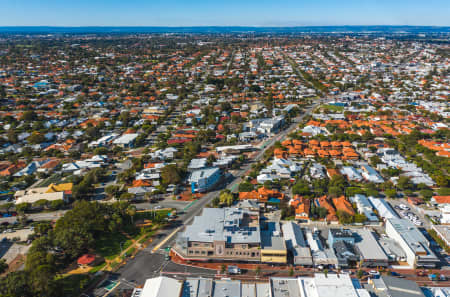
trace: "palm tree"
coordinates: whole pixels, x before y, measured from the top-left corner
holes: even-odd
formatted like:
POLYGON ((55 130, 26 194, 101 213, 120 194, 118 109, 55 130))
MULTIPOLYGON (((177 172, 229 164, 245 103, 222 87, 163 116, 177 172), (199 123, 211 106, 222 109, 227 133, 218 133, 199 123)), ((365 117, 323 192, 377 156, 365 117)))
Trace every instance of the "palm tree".
POLYGON ((134 223, 134 217, 136 213, 136 207, 133 205, 129 205, 126 211, 126 213, 131 217, 131 221, 133 225, 134 223))

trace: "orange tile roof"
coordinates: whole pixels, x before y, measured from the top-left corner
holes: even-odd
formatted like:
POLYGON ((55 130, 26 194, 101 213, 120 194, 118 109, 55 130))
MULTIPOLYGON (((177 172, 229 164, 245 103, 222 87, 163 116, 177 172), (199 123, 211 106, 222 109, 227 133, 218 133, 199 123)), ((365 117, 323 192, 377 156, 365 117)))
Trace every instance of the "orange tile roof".
POLYGON ((343 211, 351 215, 354 215, 355 213, 355 212, 351 204, 345 197, 346 196, 340 196, 342 197, 334 198, 332 199, 333 203, 335 206, 337 210, 343 211))
POLYGON ((433 199, 437 202, 435 203, 442 204, 450 204, 450 196, 433 196, 433 199))

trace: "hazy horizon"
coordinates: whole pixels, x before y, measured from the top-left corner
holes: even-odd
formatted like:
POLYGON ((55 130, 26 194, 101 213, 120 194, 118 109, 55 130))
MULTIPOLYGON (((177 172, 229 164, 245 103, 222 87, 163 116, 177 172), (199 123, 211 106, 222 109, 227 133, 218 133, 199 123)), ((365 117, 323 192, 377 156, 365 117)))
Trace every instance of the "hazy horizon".
POLYGON ((0 26, 14 26, 88 27, 109 27, 113 26, 124 27, 187 27, 208 26, 273 27, 330 26, 450 26, 450 5, 448 1, 440 0, 433 0, 425 2, 417 0, 408 1, 404 0, 391 1, 347 0, 339 1, 327 0, 309 1, 295 0, 251 0, 243 1, 231 0, 223 2, 200 0, 183 1, 179 0, 159 1, 132 0, 128 1, 108 0, 80 0, 71 2, 52 0, 4 0, 2 4, 2 12, 0 20, 0 26))

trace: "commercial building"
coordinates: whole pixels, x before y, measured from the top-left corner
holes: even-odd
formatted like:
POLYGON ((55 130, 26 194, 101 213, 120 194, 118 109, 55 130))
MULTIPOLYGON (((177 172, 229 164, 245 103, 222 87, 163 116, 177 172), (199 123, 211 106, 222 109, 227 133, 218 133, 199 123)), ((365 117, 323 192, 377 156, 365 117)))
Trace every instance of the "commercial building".
POLYGON ((299 225, 298 225, 293 222, 286 222, 282 224, 282 228, 284 239, 286 243, 287 250, 292 254, 294 264, 304 266, 312 266, 312 258, 310 250, 306 242, 302 231, 299 225))
POLYGON ((358 281, 352 280, 348 274, 315 274, 314 277, 284 278, 270 278, 271 297, 292 297, 296 296, 307 297, 369 297, 370 295, 365 289, 361 289, 358 281))
POLYGON ((430 243, 420 231, 409 221, 405 219, 399 219, 391 218, 386 221, 386 231, 387 235, 397 241, 404 251, 405 251, 407 263, 411 266, 424 267, 436 267, 440 261, 433 252, 430 247, 430 243))
MULTIPOLYGON (((166 277, 158 277, 147 280, 143 288, 136 288, 131 296, 148 297, 253 297, 349 297, 371 297, 367 291, 363 289, 357 280, 352 280, 348 274, 316 274, 312 277, 286 278, 272 278, 268 281, 252 282, 242 282, 238 280, 233 280, 227 279, 217 280, 201 278, 187 278, 184 282, 166 277)), ((394 296, 397 297, 408 297, 406 296, 394 296)))
POLYGON ((360 262, 361 266, 366 267, 388 267, 389 263, 389 259, 388 258, 379 244, 372 231, 365 229, 356 229, 354 234, 356 238, 355 244, 357 251, 360 256, 360 262))
POLYGON ((206 192, 212 189, 217 183, 220 179, 222 175, 221 170, 218 168, 210 167, 212 168, 205 168, 200 170, 196 170, 191 173, 189 178, 189 182, 191 186, 192 193, 199 192, 206 192))
POLYGON ((369 284, 373 287, 369 290, 379 297, 425 297, 423 292, 416 282, 410 280, 399 278, 387 276, 382 276, 379 278, 373 279, 369 279, 369 284))
POLYGON ((314 231, 314 232, 310 229, 306 229, 305 232, 307 241, 310 248, 313 260, 313 266, 317 267, 322 266, 338 266, 338 261, 332 249, 328 249, 323 247, 321 240, 320 240, 318 231, 314 231))
POLYGON ((160 276, 155 278, 147 279, 142 289, 136 289, 132 296, 136 296, 136 291, 140 292, 139 297, 153 297, 180 296, 180 293, 183 286, 183 282, 169 277, 160 276))
POLYGON ((261 262, 268 263, 287 263, 287 250, 286 246, 285 241, 281 233, 280 226, 279 222, 268 221, 270 222, 261 222, 261 262))
POLYGON ((355 243, 355 239, 351 230, 342 228, 330 228, 328 234, 328 242, 330 246, 333 246, 336 242, 341 241, 346 242, 352 245, 355 243))
POLYGON ((204 261, 209 260, 257 261, 261 261, 261 236, 258 212, 254 212, 236 208, 204 208, 203 212, 200 216, 196 216, 192 224, 186 227, 186 230, 178 237, 173 250, 183 258, 187 259, 204 261))

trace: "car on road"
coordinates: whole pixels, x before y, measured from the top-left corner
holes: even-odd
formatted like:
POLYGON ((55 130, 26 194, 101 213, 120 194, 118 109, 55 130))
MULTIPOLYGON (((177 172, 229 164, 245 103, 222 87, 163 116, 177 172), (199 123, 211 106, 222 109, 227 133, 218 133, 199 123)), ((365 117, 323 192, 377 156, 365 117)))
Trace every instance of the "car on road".
POLYGON ((227 268, 228 274, 232 275, 241 274, 241 271, 239 267, 231 265, 230 264, 227 268))
POLYGON ((418 276, 425 276, 426 275, 425 271, 424 271, 420 270, 422 271, 417 271, 416 274, 418 276))
POLYGON ((391 274, 391 276, 394 276, 400 278, 405 278, 405 276, 400 274, 401 273, 398 273, 394 271, 392 271, 391 274))
POLYGON ((378 271, 372 270, 370 272, 369 270, 369 275, 374 278, 379 278, 380 274, 378 271))

